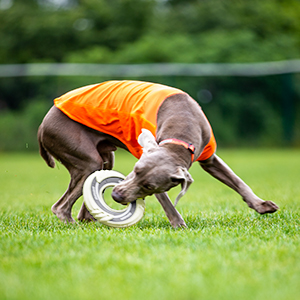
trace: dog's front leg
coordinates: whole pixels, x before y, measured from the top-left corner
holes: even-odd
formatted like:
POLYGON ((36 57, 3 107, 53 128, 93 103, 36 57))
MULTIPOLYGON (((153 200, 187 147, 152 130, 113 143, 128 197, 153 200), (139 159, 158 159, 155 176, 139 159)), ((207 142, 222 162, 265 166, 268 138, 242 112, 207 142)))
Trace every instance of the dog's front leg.
POLYGON ((255 210, 260 214, 271 213, 277 211, 279 207, 271 201, 264 201, 254 194, 250 187, 243 182, 217 155, 213 155, 211 158, 204 162, 200 162, 201 167, 210 174, 240 194, 249 207, 255 210))
POLYGON ((187 227, 182 217, 176 209, 166 193, 163 193, 159 194, 155 194, 155 195, 165 212, 168 219, 173 227, 173 228, 182 227, 187 227))

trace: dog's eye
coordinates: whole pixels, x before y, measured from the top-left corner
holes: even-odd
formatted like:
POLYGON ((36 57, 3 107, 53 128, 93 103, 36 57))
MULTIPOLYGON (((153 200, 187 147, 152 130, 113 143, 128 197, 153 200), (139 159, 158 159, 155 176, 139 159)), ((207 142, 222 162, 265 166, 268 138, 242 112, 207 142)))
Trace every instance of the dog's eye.
POLYGON ((144 186, 143 184, 144 189, 148 190, 152 190, 155 188, 153 186, 149 184, 145 184, 144 186))
POLYGON ((136 175, 140 175, 141 174, 143 169, 140 167, 136 165, 134 168, 134 171, 136 175))

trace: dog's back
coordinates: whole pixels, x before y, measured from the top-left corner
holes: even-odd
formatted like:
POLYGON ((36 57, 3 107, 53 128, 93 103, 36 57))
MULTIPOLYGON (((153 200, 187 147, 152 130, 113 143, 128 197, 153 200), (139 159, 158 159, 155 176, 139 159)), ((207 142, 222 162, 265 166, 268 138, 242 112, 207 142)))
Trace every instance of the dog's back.
POLYGON ((123 143, 135 157, 139 158, 143 152, 137 141, 138 136, 143 128, 150 130, 154 136, 156 133, 156 121, 158 109, 163 101, 168 97, 175 94, 186 94, 180 90, 160 84, 138 81, 108 81, 103 83, 86 86, 69 92, 54 100, 55 106, 71 119, 90 128, 114 137, 123 143))

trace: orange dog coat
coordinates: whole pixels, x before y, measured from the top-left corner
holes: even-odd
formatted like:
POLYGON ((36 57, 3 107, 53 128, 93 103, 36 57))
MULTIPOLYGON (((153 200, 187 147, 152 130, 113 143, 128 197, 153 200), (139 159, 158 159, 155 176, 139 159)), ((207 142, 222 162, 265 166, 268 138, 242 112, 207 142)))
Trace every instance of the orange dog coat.
MULTIPOLYGON (((58 108, 71 119, 93 129, 110 135, 121 141, 136 158, 140 158, 142 154, 142 149, 137 140, 142 128, 150 130, 155 137, 156 131, 156 118, 158 110, 161 104, 168 96, 185 92, 178 89, 158 84, 138 81, 108 81, 101 83, 82 87, 69 92, 54 100, 54 104, 58 108)), ((211 139, 197 160, 204 160, 208 158, 215 152, 216 143, 212 132, 211 139)))

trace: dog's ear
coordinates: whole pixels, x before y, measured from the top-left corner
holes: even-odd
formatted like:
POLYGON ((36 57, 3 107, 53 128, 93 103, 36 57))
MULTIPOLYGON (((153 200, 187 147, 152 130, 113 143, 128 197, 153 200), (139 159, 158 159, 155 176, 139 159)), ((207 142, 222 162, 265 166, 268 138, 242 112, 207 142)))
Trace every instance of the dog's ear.
POLYGON ((144 154, 145 153, 152 149, 157 148, 159 147, 155 139, 155 138, 152 133, 148 130, 143 128, 141 133, 138 138, 138 143, 142 146, 143 150, 144 154))
POLYGON ((171 180, 175 181, 179 181, 181 184, 181 191, 176 198, 174 205, 175 206, 176 206, 182 196, 184 195, 191 184, 194 181, 192 177, 186 168, 180 167, 178 167, 175 173, 171 175, 171 180))

